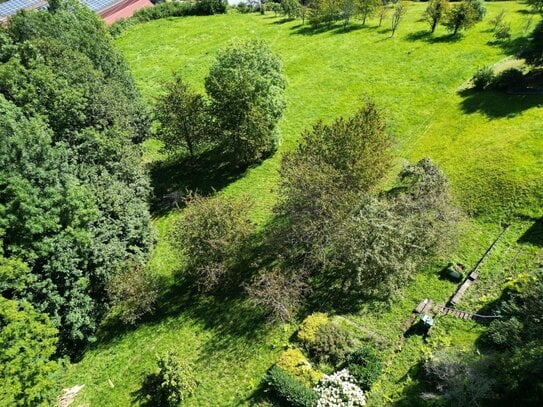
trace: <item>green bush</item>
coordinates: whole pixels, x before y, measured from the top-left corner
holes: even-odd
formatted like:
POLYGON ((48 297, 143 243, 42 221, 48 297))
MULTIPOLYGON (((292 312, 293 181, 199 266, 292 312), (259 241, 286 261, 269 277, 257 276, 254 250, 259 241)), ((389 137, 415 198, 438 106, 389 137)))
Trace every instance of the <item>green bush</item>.
POLYGON ((141 404, 162 407, 178 406, 184 400, 193 393, 198 383, 192 377, 193 366, 183 363, 171 352, 167 353, 157 358, 157 363, 158 371, 145 376, 140 390, 135 394, 136 398, 141 404))
POLYGON ((472 78, 472 82, 475 89, 479 90, 483 90, 489 87, 495 79, 495 75, 492 67, 482 67, 476 71, 472 78))
POLYGON ((187 199, 187 205, 183 212, 183 217, 175 220, 172 229, 172 244, 185 255, 187 270, 203 291, 211 291, 217 287, 229 277, 228 272, 232 271, 244 258, 244 251, 254 230, 254 225, 249 219, 250 202, 245 198, 219 197, 204 197, 195 195, 187 199))
POLYGON ((157 277, 151 274, 149 270, 136 264, 128 264, 113 276, 108 283, 107 289, 108 297, 121 321, 127 324, 135 324, 142 317, 147 314, 151 314, 154 310, 160 293, 160 282, 157 277))
POLYGON ((335 323, 330 323, 320 327, 315 336, 315 341, 310 347, 310 351, 318 361, 329 362, 336 366, 343 362, 348 354, 356 347, 356 341, 349 330, 335 323))
POLYGON ((18 301, 7 299, 0 295, 0 406, 49 406, 54 405, 55 393, 59 391, 55 378, 59 370, 59 365, 52 358, 56 351, 56 345, 58 341, 58 331, 53 326, 48 316, 38 312, 26 301, 18 301))
POLYGON ((241 2, 235 5, 236 10, 243 14, 245 14, 253 12, 253 6, 245 2, 241 2))
POLYGON ((298 407, 311 407, 316 405, 318 398, 317 393, 312 389, 308 388, 303 384, 295 379, 278 366, 273 366, 266 375, 265 380, 266 383, 272 390, 277 397, 287 402, 289 406, 298 407))
POLYGON ((484 334, 483 337, 484 342, 493 347, 500 349, 511 349, 517 346, 521 343, 521 334, 523 330, 523 324, 517 318, 513 317, 505 320, 501 319, 492 321, 487 330, 484 334))
POLYGON ((304 319, 304 320, 301 324, 297 334, 297 337, 300 342, 306 346, 308 346, 315 342, 315 338, 316 334, 320 327, 329 323, 329 317, 324 313, 313 313, 304 319))
POLYGON ((369 344, 365 344, 347 357, 346 365, 349 371, 355 378, 360 387, 365 390, 369 390, 374 382, 379 378, 382 368, 381 360, 378 353, 374 347, 369 344))
POLYGON ((196 14, 199 15, 204 15, 223 14, 226 12, 227 6, 227 0, 197 0, 193 7, 196 14))
POLYGON ((320 371, 313 369, 310 363, 302 352, 296 348, 287 348, 279 357, 276 364, 286 372, 296 379, 298 380, 308 387, 313 387, 322 378, 322 374, 320 371))

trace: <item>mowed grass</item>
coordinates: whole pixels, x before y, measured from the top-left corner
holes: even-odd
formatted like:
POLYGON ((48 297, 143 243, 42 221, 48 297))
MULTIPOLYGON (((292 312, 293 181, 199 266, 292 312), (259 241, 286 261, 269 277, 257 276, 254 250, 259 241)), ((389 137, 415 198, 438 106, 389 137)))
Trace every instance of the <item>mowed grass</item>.
MULTIPOLYGON (((427 35, 427 25, 419 19, 426 4, 411 3, 394 39, 388 31, 389 21, 377 28, 374 19, 345 33, 341 28, 310 34, 296 21, 286 22, 269 14, 263 16, 234 14, 159 20, 134 27, 117 40, 146 99, 152 104, 162 82, 177 71, 196 88, 203 90, 204 79, 217 51, 234 39, 265 38, 283 61, 288 81, 287 95, 288 107, 280 124, 284 142, 276 155, 227 183, 220 179, 215 186, 219 193, 253 198, 255 203, 254 220, 264 227, 276 198, 277 171, 282 153, 295 147, 301 131, 320 119, 328 121, 356 110, 367 96, 375 100, 384 111, 396 138, 394 149, 398 166, 427 156, 439 163, 450 178, 457 201, 469 213, 479 215, 476 221, 467 222, 457 251, 450 256, 472 267, 501 230, 499 220, 514 214, 541 216, 543 133, 543 96, 509 96, 497 93, 457 92, 478 67, 498 62, 519 46, 527 16, 521 3, 487 3, 487 19, 503 9, 512 25, 514 42, 494 45, 488 23, 482 22, 458 40, 451 40, 441 26, 433 37, 427 35)), ((129 405, 144 373, 153 369, 155 354, 174 348, 182 358, 193 362, 200 385, 187 404, 200 406, 245 405, 257 403, 260 380, 294 330, 294 326, 267 327, 241 296, 218 299, 194 297, 173 277, 184 261, 168 243, 168 232, 177 211, 155 216, 158 242, 151 259, 151 269, 168 280, 170 288, 156 317, 131 330, 110 332, 86 353, 82 361, 69 367, 62 385, 86 384, 75 405, 118 406, 129 405)), ((369 398, 375 406, 401 400, 414 405, 408 389, 417 387, 412 372, 421 357, 438 344, 458 343, 469 349, 481 328, 443 318, 434 344, 424 345, 417 336, 408 340, 400 354, 393 353, 401 326, 418 300, 425 298, 445 301, 455 286, 436 277, 436 268, 449 259, 443 258, 419 273, 399 301, 389 308, 372 306, 348 316, 389 338, 391 350, 386 363, 386 373, 369 398)), ((521 253, 522 265, 514 272, 521 272, 533 264, 541 244, 519 239, 532 223, 523 221, 511 229, 492 259, 489 275, 497 275, 521 253)), ((164 160, 156 140, 146 143, 148 163, 164 160)), ((173 173, 168 180, 154 179, 159 184, 182 185, 189 174, 173 173)), ((500 283, 490 276, 483 287, 494 287, 500 283)), ((477 299, 468 297, 470 308, 481 305, 477 299)), ((498 293, 489 288, 487 295, 494 299, 498 293)))

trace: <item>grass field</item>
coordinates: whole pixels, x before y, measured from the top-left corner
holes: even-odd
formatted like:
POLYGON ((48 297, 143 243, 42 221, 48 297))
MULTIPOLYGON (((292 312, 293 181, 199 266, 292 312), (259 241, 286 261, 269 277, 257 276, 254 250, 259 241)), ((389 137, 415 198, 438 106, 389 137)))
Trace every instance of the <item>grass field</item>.
MULTIPOLYGON (((452 40, 440 26, 434 36, 427 35, 427 24, 419 20, 425 5, 411 2, 395 37, 389 39, 388 21, 378 28, 372 19, 366 27, 353 26, 347 33, 339 28, 312 33, 298 21, 286 21, 268 14, 264 16, 235 14, 160 20, 133 27, 117 40, 145 97, 151 103, 160 90, 160 83, 176 71, 197 88, 203 89, 203 81, 216 51, 234 38, 264 38, 282 58, 289 83, 287 91, 288 108, 280 124, 284 141, 277 155, 242 174, 213 173, 213 177, 192 176, 183 165, 167 162, 153 139, 146 143, 147 161, 153 166, 153 179, 160 192, 189 186, 230 195, 246 194, 257 202, 253 219, 263 226, 269 217, 281 154, 295 146, 299 133, 320 118, 327 120, 353 112, 365 97, 372 97, 385 112, 396 137, 395 152, 398 164, 428 156, 440 164, 452 182, 454 193, 460 205, 477 219, 466 223, 455 258, 472 267, 501 230, 500 221, 515 215, 542 216, 543 130, 543 96, 510 96, 494 92, 478 93, 458 91, 478 67, 499 62, 521 47, 528 16, 521 3, 487 3, 489 18, 504 8, 513 29, 513 40, 506 44, 494 44, 488 23, 482 22, 458 40, 452 40)), ((62 385, 86 384, 75 405, 108 406, 128 406, 144 372, 152 369, 155 353, 172 348, 198 366, 195 373, 201 385, 187 404, 207 406, 253 404, 259 400, 258 383, 295 328, 291 326, 267 327, 260 316, 239 296, 220 299, 194 297, 171 277, 183 262, 167 242, 168 227, 178 212, 168 212, 154 217, 159 239, 151 260, 152 270, 170 280, 170 289, 156 318, 124 332, 104 330, 103 337, 80 363, 69 366, 62 385)), ((437 278, 436 269, 445 259, 440 259, 419 273, 398 302, 388 308, 369 306, 348 316, 390 339, 385 375, 370 395, 371 405, 398 404, 414 405, 416 382, 411 373, 420 358, 435 346, 451 345, 471 348, 481 328, 474 324, 443 317, 430 344, 425 344, 417 337, 408 338, 401 353, 393 352, 401 327, 414 305, 423 298, 446 301, 455 285, 437 278)), ((506 276, 525 271, 541 260, 541 238, 529 238, 541 232, 532 220, 515 220, 482 270, 481 291, 485 297, 469 293, 465 306, 475 310, 499 295, 499 286, 506 276)))

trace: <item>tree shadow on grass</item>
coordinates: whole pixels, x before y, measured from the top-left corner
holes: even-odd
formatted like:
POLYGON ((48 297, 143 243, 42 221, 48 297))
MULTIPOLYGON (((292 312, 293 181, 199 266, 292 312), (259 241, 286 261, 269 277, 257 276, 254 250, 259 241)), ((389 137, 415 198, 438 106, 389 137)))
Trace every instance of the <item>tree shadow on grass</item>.
POLYGON ((394 407, 408 407, 438 405, 431 402, 431 399, 423 398, 422 395, 431 395, 433 390, 431 386, 425 381, 424 374, 424 365, 423 361, 420 361, 412 366, 407 373, 398 380, 397 384, 404 382, 410 383, 403 389, 401 398, 391 403, 394 407))
POLYGON ((457 36, 451 34, 439 36, 434 36, 430 31, 426 30, 421 30, 407 34, 404 38, 408 41, 414 42, 417 41, 423 41, 431 44, 436 43, 453 43, 457 42, 462 39, 462 35, 455 35, 457 36))
POLYGON ((524 36, 506 40, 496 40, 488 41, 486 45, 496 46, 502 49, 505 54, 518 56, 529 46, 530 40, 528 36, 524 36))
POLYGON ((234 160, 223 152, 219 146, 203 153, 196 157, 170 158, 165 161, 156 163, 150 168, 152 184, 155 196, 152 203, 152 212, 156 215, 164 214, 177 204, 186 191, 193 191, 205 195, 221 189, 243 176, 246 168, 233 164, 234 160))
POLYGON ((533 107, 538 107, 543 105, 543 95, 511 95, 504 92, 496 91, 480 91, 473 89, 469 89, 458 92, 464 98, 461 103, 461 107, 464 113, 469 114, 479 112, 490 118, 502 118, 506 117, 511 118, 533 107))
POLYGON ((184 320, 190 320, 198 322, 206 329, 217 334, 205 345, 204 353, 219 352, 238 342, 248 343, 264 336, 269 328, 265 323, 266 315, 257 311, 249 302, 240 288, 234 288, 227 285, 224 290, 218 290, 212 294, 204 294, 199 292, 193 282, 187 277, 166 288, 157 302, 158 306, 154 313, 144 317, 134 325, 128 325, 114 319, 107 321, 99 329, 97 342, 92 348, 101 348, 106 347, 119 338, 143 326, 153 326, 161 324, 174 324, 184 320))
POLYGON ((325 33, 331 33, 339 35, 365 29, 371 29, 376 27, 371 27, 367 25, 358 24, 351 22, 346 26, 342 23, 336 23, 328 25, 324 24, 317 27, 314 27, 309 24, 301 24, 291 27, 292 32, 291 35, 313 35, 325 33))
POLYGON ((294 18, 287 18, 285 17, 278 20, 273 21, 272 24, 277 25, 282 25, 295 20, 294 18))
POLYGON ((522 243, 529 244, 540 247, 543 247, 543 218, 539 218, 541 219, 536 220, 532 226, 518 239, 517 243, 522 243))

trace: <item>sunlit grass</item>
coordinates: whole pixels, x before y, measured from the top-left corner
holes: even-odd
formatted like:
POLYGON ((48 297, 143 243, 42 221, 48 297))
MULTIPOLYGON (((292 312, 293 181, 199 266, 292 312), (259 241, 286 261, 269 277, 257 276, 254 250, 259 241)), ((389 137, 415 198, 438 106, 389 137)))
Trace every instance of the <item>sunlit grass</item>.
MULTIPOLYGON (((234 38, 263 38, 270 42, 274 51, 281 56, 289 82, 287 90, 288 107, 280 124, 284 142, 275 156, 242 174, 229 184, 220 183, 219 194, 246 195, 255 201, 254 219, 261 227, 268 221, 276 196, 277 172, 281 155, 295 146, 301 131, 319 119, 329 120, 352 112, 369 96, 384 110, 396 139, 394 149, 398 164, 428 156, 440 164, 451 180, 455 196, 464 209, 481 217, 466 226, 456 253, 449 256, 472 267, 501 230, 498 220, 519 213, 541 216, 543 154, 543 98, 510 96, 496 93, 477 94, 456 92, 480 66, 497 63, 508 55, 502 46, 493 45, 488 23, 481 23, 457 41, 451 41, 440 26, 433 39, 423 32, 428 28, 419 18, 426 4, 411 3, 394 39, 389 37, 387 21, 380 29, 374 20, 347 33, 337 29, 309 35, 300 34, 300 21, 285 22, 272 16, 230 14, 226 15, 159 20, 133 27, 117 40, 144 96, 151 103, 159 91, 161 82, 177 71, 197 89, 203 90, 203 81, 217 50, 234 38)), ((157 243, 150 262, 152 270, 168 280, 171 287, 166 296, 171 303, 165 304, 157 318, 101 341, 67 372, 62 385, 87 384, 75 403, 102 406, 129 406, 132 391, 137 390, 143 373, 153 370, 155 354, 170 348, 197 365, 195 375, 201 384, 187 404, 207 406, 252 404, 261 378, 293 331, 293 326, 267 328, 242 298, 214 301, 209 298, 191 298, 184 288, 173 283, 183 259, 168 243, 168 232, 177 211, 155 216, 157 243)), ((400 328, 416 303, 425 297, 444 302, 455 287, 452 283, 438 279, 436 269, 450 258, 442 258, 419 273, 400 299, 390 307, 370 308, 349 316, 387 337, 393 345, 399 336, 400 328)), ((391 352, 387 362, 387 374, 377 385, 371 399, 377 406, 406 396, 401 393, 413 386, 412 368, 431 349, 416 336, 407 341, 401 353, 391 352)), ((535 249, 529 244, 515 242, 531 224, 527 222, 518 225, 507 235, 487 269, 489 274, 513 261, 507 251, 512 245, 519 245, 525 267, 533 262, 535 249)), ((480 328, 454 321, 442 323, 436 333, 436 341, 461 343, 464 348, 472 346, 480 328)), ((510 2, 487 3, 489 18, 503 8, 512 25, 514 38, 521 36, 527 16, 519 12, 525 5, 510 2)), ((146 162, 153 163, 165 159, 154 139, 146 143, 146 162)), ((181 180, 189 174, 179 174, 181 180)))

